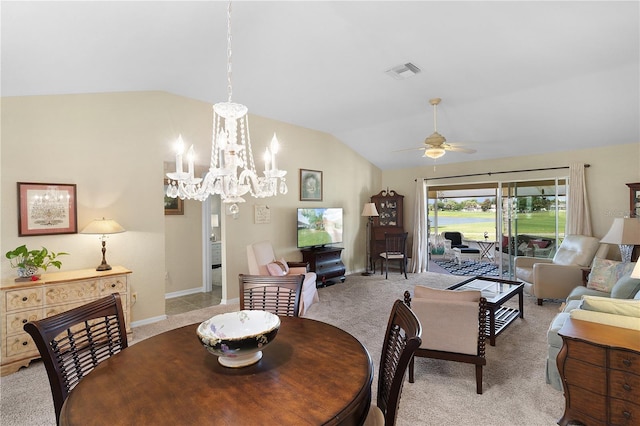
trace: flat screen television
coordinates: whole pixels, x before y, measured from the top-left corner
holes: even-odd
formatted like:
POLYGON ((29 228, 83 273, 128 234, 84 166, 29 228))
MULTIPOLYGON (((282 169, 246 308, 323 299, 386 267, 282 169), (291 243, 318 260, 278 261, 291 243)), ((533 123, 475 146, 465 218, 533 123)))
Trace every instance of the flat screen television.
POLYGON ((297 248, 319 247, 343 242, 343 208, 297 208, 297 248))

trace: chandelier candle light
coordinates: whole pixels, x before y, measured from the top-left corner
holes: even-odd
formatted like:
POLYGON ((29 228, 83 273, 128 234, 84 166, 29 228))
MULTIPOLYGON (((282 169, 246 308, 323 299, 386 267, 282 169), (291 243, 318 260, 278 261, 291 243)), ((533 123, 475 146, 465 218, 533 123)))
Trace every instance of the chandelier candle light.
POLYGON ((229 2, 227 12, 227 81, 228 101, 215 104, 213 108, 213 124, 212 147, 209 172, 202 178, 195 178, 194 173, 195 152, 192 145, 187 152, 188 172, 183 172, 183 157, 184 145, 181 135, 178 139, 176 157, 176 172, 166 174, 169 179, 166 195, 173 198, 192 199, 203 201, 210 195, 219 194, 223 203, 230 204, 229 213, 236 215, 239 211, 238 203, 246 202, 242 195, 250 192, 253 197, 260 198, 275 196, 279 192, 285 195, 288 191, 285 179, 286 171, 278 169, 276 165, 276 155, 280 149, 275 133, 264 155, 265 165, 263 176, 259 176, 255 167, 251 145, 248 121, 248 107, 232 102, 232 89, 231 78, 232 74, 231 25, 231 2, 229 2))

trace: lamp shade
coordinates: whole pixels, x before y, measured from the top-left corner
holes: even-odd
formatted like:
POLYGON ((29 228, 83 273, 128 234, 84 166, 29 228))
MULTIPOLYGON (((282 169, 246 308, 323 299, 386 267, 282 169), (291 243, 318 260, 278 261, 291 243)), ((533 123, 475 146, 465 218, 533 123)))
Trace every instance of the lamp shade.
POLYGON ((636 264, 630 276, 632 278, 640 279, 640 261, 638 262, 636 262, 636 264))
POLYGON ((81 232, 85 234, 113 234, 118 233, 125 232, 125 229, 114 220, 102 218, 103 219, 96 219, 89 223, 81 232))
POLYGON ((365 216, 370 217, 375 216, 379 216, 378 212, 376 208, 375 203, 365 203, 364 206, 361 216, 365 216))
POLYGON ((615 218, 613 223, 607 234, 601 239, 602 243, 616 244, 621 245, 640 245, 640 219, 636 218, 615 218))

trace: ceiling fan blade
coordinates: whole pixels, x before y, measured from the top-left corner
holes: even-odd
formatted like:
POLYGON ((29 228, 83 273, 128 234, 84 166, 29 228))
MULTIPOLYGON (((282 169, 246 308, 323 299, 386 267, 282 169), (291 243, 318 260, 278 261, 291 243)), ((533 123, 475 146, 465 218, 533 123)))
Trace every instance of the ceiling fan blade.
POLYGON ((461 147, 448 144, 444 144, 444 149, 450 151, 466 153, 472 154, 477 152, 478 151, 474 149, 461 147))
POLYGON ((425 146, 419 146, 421 147, 408 148, 391 151, 394 152, 404 152, 408 151, 423 150, 425 149, 425 146))

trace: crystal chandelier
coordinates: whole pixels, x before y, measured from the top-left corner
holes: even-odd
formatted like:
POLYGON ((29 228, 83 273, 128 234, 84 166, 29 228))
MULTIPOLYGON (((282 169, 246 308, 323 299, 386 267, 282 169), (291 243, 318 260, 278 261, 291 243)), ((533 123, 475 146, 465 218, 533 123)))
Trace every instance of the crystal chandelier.
POLYGON ((176 172, 166 174, 169 180, 166 193, 168 197, 204 201, 211 195, 219 194, 223 203, 230 204, 229 212, 236 215, 239 211, 238 204, 246 201, 242 196, 249 192, 253 197, 260 198, 275 196, 279 192, 285 195, 288 191, 285 179, 286 171, 278 169, 276 165, 276 155, 280 149, 275 133, 264 157, 265 165, 263 176, 259 176, 255 167, 250 139, 247 110, 246 106, 232 102, 232 98, 231 2, 228 3, 227 14, 227 83, 228 101, 215 104, 213 108, 213 124, 212 147, 209 172, 202 178, 194 177, 194 165, 195 153, 192 145, 187 152, 188 169, 185 173, 183 169, 184 143, 179 136, 176 157, 176 172))

